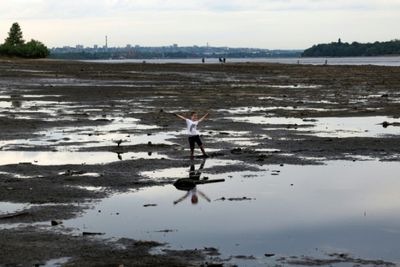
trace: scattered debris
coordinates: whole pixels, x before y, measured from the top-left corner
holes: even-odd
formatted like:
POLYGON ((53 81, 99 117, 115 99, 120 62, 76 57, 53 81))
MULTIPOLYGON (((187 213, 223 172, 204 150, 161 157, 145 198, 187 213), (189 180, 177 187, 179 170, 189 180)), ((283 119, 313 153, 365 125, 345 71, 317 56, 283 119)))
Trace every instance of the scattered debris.
POLYGON ((51 226, 56 226, 62 224, 63 222, 59 220, 52 220, 51 222, 51 226))
POLYGON ((61 175, 67 176, 82 175, 86 173, 85 171, 75 171, 67 170, 66 172, 61 175))
POLYGON ((221 198, 214 200, 217 201, 226 201, 224 200, 229 201, 246 201, 255 200, 255 198, 241 197, 235 197, 229 198, 221 197, 221 198))
POLYGON ((235 148, 231 150, 231 153, 234 154, 242 154, 242 149, 240 148, 235 148))
POLYGON ((0 215, 0 220, 3 219, 10 219, 21 216, 25 216, 31 214, 27 211, 23 210, 24 211, 21 211, 13 213, 9 213, 0 215))
POLYGON ((224 264, 222 263, 206 263, 206 265, 204 266, 209 267, 224 267, 224 264))
POLYGON ((196 187, 198 185, 204 184, 213 183, 225 182, 225 179, 211 179, 211 180, 207 177, 204 178, 206 179, 198 180, 197 180, 189 178, 182 178, 175 181, 173 185, 179 190, 187 191, 192 189, 196 187))
POLYGON ((144 204, 143 207, 153 207, 157 206, 157 204, 144 204))
POLYGON ((97 232, 82 232, 82 235, 85 236, 90 236, 101 235, 105 235, 105 233, 97 232))
POLYGON ((357 258, 354 258, 347 254, 343 253, 334 253, 332 254, 328 254, 329 258, 320 259, 307 256, 303 256, 299 258, 288 258, 290 259, 281 258, 277 260, 283 264, 295 265, 310 266, 323 266, 342 263, 349 263, 357 265, 385 266, 386 267, 396 266, 396 264, 387 261, 379 260, 369 260, 357 258))
POLYGON ((178 232, 178 230, 174 229, 166 229, 162 230, 158 230, 153 232, 161 233, 165 233, 178 232))
POLYGON ((204 247, 203 251, 209 256, 219 256, 220 254, 217 248, 211 247, 204 247))
POLYGON ((256 160, 256 161, 260 161, 258 162, 263 161, 268 158, 268 155, 262 154, 258 155, 258 156, 256 160))
POLYGON ((396 122, 390 123, 392 122, 390 122, 385 121, 381 123, 383 127, 383 128, 387 128, 389 126, 400 126, 400 123, 396 122))
POLYGON ((244 255, 236 255, 238 256, 233 256, 233 258, 245 260, 255 260, 256 258, 252 255, 248 256, 244 255))

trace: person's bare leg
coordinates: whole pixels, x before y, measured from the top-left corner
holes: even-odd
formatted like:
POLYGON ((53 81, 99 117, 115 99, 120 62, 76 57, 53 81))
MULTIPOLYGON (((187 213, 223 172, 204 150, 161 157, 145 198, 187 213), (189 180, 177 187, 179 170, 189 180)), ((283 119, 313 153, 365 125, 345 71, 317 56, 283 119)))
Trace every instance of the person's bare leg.
POLYGON ((204 145, 201 145, 200 148, 202 152, 204 157, 208 157, 208 154, 205 152, 204 145))

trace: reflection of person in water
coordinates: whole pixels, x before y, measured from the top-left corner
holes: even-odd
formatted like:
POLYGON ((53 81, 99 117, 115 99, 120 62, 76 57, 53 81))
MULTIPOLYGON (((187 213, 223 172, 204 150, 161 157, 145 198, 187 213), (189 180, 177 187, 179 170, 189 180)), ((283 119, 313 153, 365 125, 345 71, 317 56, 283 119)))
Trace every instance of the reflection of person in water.
POLYGON ((205 164, 205 159, 204 159, 201 164, 198 170, 196 172, 195 166, 196 165, 192 163, 190 167, 189 176, 190 179, 196 180, 200 180, 200 177, 205 164))
MULTIPOLYGON (((174 205, 175 205, 190 197, 191 201, 193 205, 198 203, 199 199, 199 196, 203 198, 209 202, 211 201, 205 194, 198 189, 197 188, 195 181, 200 181, 201 173, 202 168, 203 170, 205 163, 205 159, 201 164, 198 170, 195 169, 195 165, 191 164, 189 172, 189 179, 184 179, 187 183, 181 183, 180 187, 179 184, 175 183, 175 185, 177 189, 187 191, 187 193, 183 196, 175 201, 174 200, 174 205), (187 181, 191 180, 191 184, 187 181)), ((182 181, 183 179, 179 179, 182 181)))

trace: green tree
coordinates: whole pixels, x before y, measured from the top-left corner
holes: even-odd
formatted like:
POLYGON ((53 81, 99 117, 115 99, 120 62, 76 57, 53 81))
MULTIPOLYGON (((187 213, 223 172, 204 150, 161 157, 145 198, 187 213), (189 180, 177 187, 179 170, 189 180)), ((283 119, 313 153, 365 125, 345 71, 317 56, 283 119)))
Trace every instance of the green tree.
POLYGON ((32 40, 26 43, 23 39, 22 31, 18 23, 13 23, 10 29, 8 37, 5 39, 5 43, 0 46, 0 56, 14 57, 31 58, 43 58, 48 56, 50 52, 46 46, 42 43, 36 40, 32 40))
POLYGON ((48 56, 49 55, 49 51, 47 47, 42 43, 36 40, 32 39, 31 41, 27 42, 24 46, 24 52, 23 56, 27 58, 44 58, 48 56))
POLYGON ((13 23, 8 34, 8 36, 5 40, 5 45, 10 46, 14 46, 23 45, 24 43, 22 31, 18 23, 13 23))

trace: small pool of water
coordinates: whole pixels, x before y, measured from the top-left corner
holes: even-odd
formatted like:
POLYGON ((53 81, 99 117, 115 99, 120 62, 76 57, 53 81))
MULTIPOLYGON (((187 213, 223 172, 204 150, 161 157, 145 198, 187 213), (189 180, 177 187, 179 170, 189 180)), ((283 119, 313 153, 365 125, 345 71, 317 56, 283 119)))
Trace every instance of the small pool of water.
POLYGON ((250 114, 254 113, 267 112, 277 110, 281 110, 300 111, 317 111, 321 112, 340 111, 346 110, 345 108, 341 109, 332 107, 333 108, 320 108, 314 107, 292 106, 269 106, 267 107, 241 107, 226 109, 219 109, 218 112, 224 112, 235 115, 238 114, 250 114))
POLYGON ((20 211, 24 209, 30 205, 28 204, 15 203, 7 202, 0 202, 0 218, 2 215, 11 214, 20 211))
POLYGON ((62 257, 64 258, 54 259, 48 261, 43 265, 40 266, 44 267, 55 267, 62 266, 67 263, 70 259, 69 257, 62 257))
MULTIPOLYGON (((188 248, 217 247, 225 258, 232 255, 253 255, 257 258, 248 266, 264 266, 267 261, 274 261, 280 256, 321 256, 337 251, 368 259, 382 259, 400 263, 400 250, 398 246, 400 239, 400 199, 399 195, 400 181, 397 175, 400 171, 400 163, 385 163, 374 161, 355 162, 335 161, 322 166, 272 166, 262 171, 247 171, 219 174, 207 174, 208 180, 225 179, 224 182, 197 185, 195 191, 178 190, 172 185, 151 188, 133 193, 117 194, 100 202, 94 209, 87 212, 81 217, 66 221, 65 225, 83 230, 106 233, 106 237, 129 237, 137 239, 154 240, 169 243, 170 247, 179 249, 188 248), (278 256, 272 259, 264 257, 264 253, 272 253, 278 256)), ((177 177, 189 177, 189 173, 201 169, 198 163, 193 166, 188 166, 186 171, 175 169, 177 177)), ((208 169, 206 161, 203 171, 208 169)))
POLYGON ((147 144, 150 142, 153 144, 158 144, 173 145, 174 143, 169 140, 176 138, 176 135, 184 132, 152 132, 159 127, 152 125, 148 125, 140 124, 137 119, 129 118, 110 123, 105 125, 93 127, 63 127, 55 128, 45 131, 40 131, 36 133, 38 137, 27 140, 17 139, 0 141, 0 148, 3 150, 15 150, 26 147, 48 146, 55 150, 77 150, 85 147, 106 146, 116 146, 118 141, 122 140, 121 146, 130 145, 147 144))
POLYGON ((339 137, 343 138, 348 137, 378 137, 384 135, 396 135, 400 133, 400 127, 390 126, 385 128, 381 125, 385 121, 392 123, 395 122, 400 124, 400 119, 383 116, 351 117, 319 117, 302 119, 300 118, 273 117, 257 116, 238 116, 226 118, 234 121, 265 125, 290 125, 307 126, 309 127, 295 129, 305 134, 309 134, 322 137, 339 137))
POLYGON ((58 152, 36 151, 0 151, 0 166, 5 165, 23 163, 29 163, 37 165, 61 165, 78 164, 76 165, 85 164, 103 164, 123 160, 129 160, 142 158, 147 159, 155 159, 168 158, 168 156, 155 152, 147 153, 149 152, 131 152, 118 154, 110 152, 58 152))

